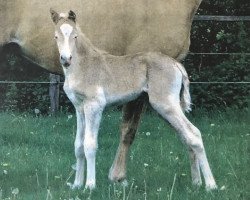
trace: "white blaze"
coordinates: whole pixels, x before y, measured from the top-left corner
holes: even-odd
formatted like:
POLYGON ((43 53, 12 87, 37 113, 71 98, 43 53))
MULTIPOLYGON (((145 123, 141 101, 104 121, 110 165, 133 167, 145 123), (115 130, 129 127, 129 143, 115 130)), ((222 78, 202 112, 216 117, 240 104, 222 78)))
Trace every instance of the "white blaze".
POLYGON ((62 24, 64 25, 61 25, 60 29, 62 33, 64 38, 64 42, 62 46, 62 48, 60 54, 66 58, 70 58, 71 54, 71 52, 69 44, 69 38, 73 30, 73 27, 71 25, 67 24, 62 24))

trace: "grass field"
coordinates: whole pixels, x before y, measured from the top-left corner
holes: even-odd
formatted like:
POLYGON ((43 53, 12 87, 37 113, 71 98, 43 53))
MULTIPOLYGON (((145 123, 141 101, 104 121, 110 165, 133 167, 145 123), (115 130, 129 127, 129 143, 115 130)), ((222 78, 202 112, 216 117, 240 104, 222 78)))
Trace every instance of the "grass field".
POLYGON ((113 161, 118 144, 121 113, 109 110, 104 115, 99 134, 99 147, 97 155, 97 189, 92 192, 82 190, 72 191, 67 187, 66 182, 73 182, 71 165, 75 162, 73 145, 76 128, 75 117, 70 118, 67 114, 63 114, 56 118, 52 117, 37 117, 27 114, 20 114, 0 113, 0 200, 6 199, 41 200, 59 199, 74 200, 84 199, 103 200, 116 199, 135 200, 142 199, 152 200, 165 199, 182 200, 189 199, 193 200, 222 199, 236 200, 241 199, 250 199, 250 118, 248 112, 234 111, 212 113, 197 111, 187 117, 201 130, 208 158, 219 188, 217 191, 207 193, 202 185, 201 189, 193 187, 191 183, 190 169, 188 157, 184 147, 175 134, 173 129, 155 114, 145 113, 135 141, 131 148, 128 165, 128 187, 123 187, 122 185, 110 183, 107 177, 109 168, 113 161))

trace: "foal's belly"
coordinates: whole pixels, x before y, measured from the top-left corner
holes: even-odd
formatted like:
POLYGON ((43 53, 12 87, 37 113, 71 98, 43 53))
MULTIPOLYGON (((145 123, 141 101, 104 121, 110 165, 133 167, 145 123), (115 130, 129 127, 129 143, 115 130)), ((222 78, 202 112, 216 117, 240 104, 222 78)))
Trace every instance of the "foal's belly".
POLYGON ((142 93, 143 92, 134 92, 136 93, 122 94, 111 94, 113 95, 106 96, 106 99, 107 105, 119 105, 124 104, 133 100, 134 100, 139 97, 142 93))
POLYGON ((86 102, 93 101, 99 102, 101 105, 105 106, 116 105, 120 105, 131 101, 134 100, 139 97, 142 93, 147 92, 147 85, 146 81, 141 81, 137 84, 130 85, 128 84, 124 85, 122 82, 115 84, 111 80, 109 83, 101 84, 95 84, 91 85, 85 84, 82 82, 79 84, 74 84, 78 82, 70 82, 66 79, 64 85, 64 90, 67 96, 76 108, 82 105, 86 102))
POLYGON ((142 86, 140 87, 131 89, 131 90, 124 91, 120 90, 112 91, 107 91, 106 89, 105 96, 107 105, 119 105, 124 104, 133 100, 137 99, 142 93, 147 92, 147 86, 142 86))

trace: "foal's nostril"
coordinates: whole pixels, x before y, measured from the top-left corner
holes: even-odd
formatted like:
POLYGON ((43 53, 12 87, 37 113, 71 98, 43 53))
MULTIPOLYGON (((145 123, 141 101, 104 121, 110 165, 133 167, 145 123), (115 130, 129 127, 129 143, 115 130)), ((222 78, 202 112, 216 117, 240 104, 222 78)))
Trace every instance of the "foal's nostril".
POLYGON ((68 58, 64 56, 61 55, 60 58, 62 61, 71 61, 72 57, 73 56, 69 56, 68 58))
POLYGON ((67 57, 69 56, 60 55, 60 61, 63 66, 66 67, 70 66, 71 62, 72 56, 67 57))

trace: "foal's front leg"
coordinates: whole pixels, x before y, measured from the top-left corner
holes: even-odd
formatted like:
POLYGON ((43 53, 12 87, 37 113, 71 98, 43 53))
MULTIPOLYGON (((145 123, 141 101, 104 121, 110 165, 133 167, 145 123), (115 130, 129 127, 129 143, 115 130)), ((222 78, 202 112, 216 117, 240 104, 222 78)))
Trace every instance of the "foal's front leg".
POLYGON ((80 188, 83 184, 84 176, 84 163, 85 159, 83 142, 84 136, 85 123, 85 119, 84 112, 80 110, 76 110, 77 122, 77 131, 74 145, 75 147, 76 165, 76 171, 74 183, 71 187, 73 188, 71 189, 76 189, 80 188))
POLYGON ((99 127, 101 119, 102 113, 104 107, 100 102, 96 101, 93 101, 85 103, 84 107, 85 119, 85 125, 84 146, 84 150, 87 163, 87 175, 85 188, 94 189, 96 185, 96 169, 95 171, 96 152, 98 145, 98 144, 97 140, 99 127))

